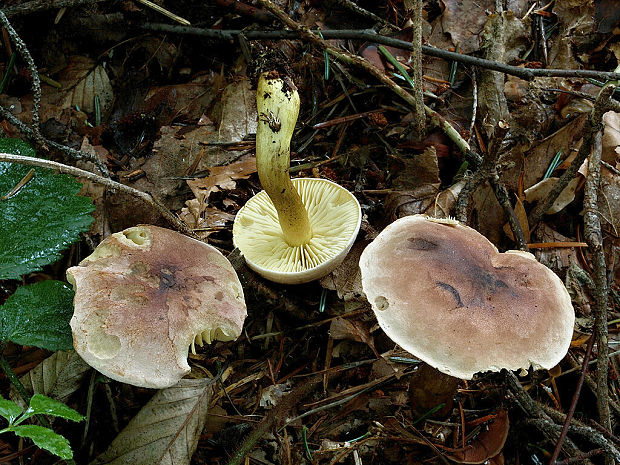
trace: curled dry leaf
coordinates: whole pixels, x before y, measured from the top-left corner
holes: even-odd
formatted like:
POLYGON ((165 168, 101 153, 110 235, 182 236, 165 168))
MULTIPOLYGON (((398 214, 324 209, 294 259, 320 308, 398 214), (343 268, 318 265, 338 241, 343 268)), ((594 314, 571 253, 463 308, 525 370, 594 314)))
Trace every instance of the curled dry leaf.
MULTIPOLYGON (((524 191, 526 201, 529 203, 535 203, 546 198, 549 193, 554 187, 558 180, 558 178, 546 178, 524 191)), ((580 181, 577 177, 572 179, 560 194, 556 200, 546 213, 549 214, 554 214, 559 212, 574 200, 576 191, 580 181)))
POLYGON ((459 463, 470 464, 479 464, 484 463, 489 459, 498 455, 501 451, 506 441, 509 430, 509 421, 507 411, 501 408, 497 413, 495 418, 470 444, 456 452, 452 453, 446 457, 459 463))
POLYGON ((361 282, 361 272, 358 265, 361 254, 366 246, 371 241, 366 240, 358 242, 354 245, 342 263, 336 269, 326 276, 320 279, 320 283, 324 288, 337 291, 338 298, 346 301, 358 299, 363 296, 363 292, 361 282))
POLYGON ((201 195, 207 200, 210 193, 222 189, 234 189, 236 186, 235 180, 240 179, 247 179, 251 174, 256 172, 256 157, 248 155, 235 162, 220 166, 213 166, 208 168, 208 173, 205 177, 188 180, 187 183, 194 194, 199 199, 201 195))
POLYGON ((458 196, 466 183, 466 180, 461 180, 438 193, 435 198, 434 203, 425 210, 424 213, 435 218, 448 218, 455 207, 458 196))
POLYGON ((620 113, 612 112, 608 112, 604 114, 603 119, 605 125, 603 134, 601 159, 615 166, 617 160, 620 160, 620 113))
POLYGON ((95 95, 99 100, 102 114, 106 114, 111 108, 114 98, 113 90, 105 68, 91 59, 83 56, 72 56, 70 60, 69 64, 61 73, 58 80, 63 86, 62 93, 63 97, 61 101, 64 108, 77 107, 89 113, 94 113, 95 109, 95 95))

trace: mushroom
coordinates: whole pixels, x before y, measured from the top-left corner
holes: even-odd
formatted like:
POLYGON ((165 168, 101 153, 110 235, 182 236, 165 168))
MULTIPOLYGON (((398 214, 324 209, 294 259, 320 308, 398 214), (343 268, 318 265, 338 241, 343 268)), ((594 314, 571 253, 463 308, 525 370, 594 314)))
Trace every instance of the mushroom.
POLYGON ((190 371, 187 359, 189 347, 195 354, 195 344, 234 340, 240 335, 246 315, 246 309, 242 287, 234 270, 226 258, 214 247, 167 229, 148 225, 139 225, 111 235, 99 244, 95 251, 78 265, 67 270, 67 279, 75 288, 74 313, 70 322, 76 351, 88 364, 112 379, 142 387, 162 388, 171 386, 190 371))
POLYGON ((530 367, 550 369, 562 360, 570 345, 575 317, 569 294, 558 277, 529 253, 520 251, 498 252, 497 248, 478 232, 454 220, 439 220, 419 215, 402 217, 386 227, 362 253, 360 261, 363 289, 384 332, 395 342, 441 372, 462 379, 471 379, 476 372, 526 369, 530 367))
POLYGON ((233 240, 236 247, 240 249, 249 267, 266 278, 279 283, 296 284, 315 280, 329 273, 341 263, 355 241, 361 222, 361 211, 357 199, 344 188, 328 180, 311 178, 289 179, 290 143, 299 111, 299 98, 296 87, 290 80, 281 78, 275 71, 260 76, 257 88, 257 110, 259 117, 256 138, 257 171, 264 190, 253 197, 237 213, 233 227, 233 240))

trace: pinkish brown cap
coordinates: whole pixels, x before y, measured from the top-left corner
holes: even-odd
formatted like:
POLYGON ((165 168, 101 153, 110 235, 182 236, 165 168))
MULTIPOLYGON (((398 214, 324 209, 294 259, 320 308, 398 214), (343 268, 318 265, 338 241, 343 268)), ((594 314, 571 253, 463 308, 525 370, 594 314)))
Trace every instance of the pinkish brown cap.
POLYGON ((148 225, 139 225, 111 235, 100 244, 93 253, 77 266, 67 269, 67 278, 75 287, 74 314, 70 322, 76 351, 90 365, 112 379, 142 387, 161 388, 173 385, 190 370, 187 360, 189 346, 215 340, 234 340, 239 336, 247 313, 241 284, 233 268, 226 258, 216 248, 171 230, 148 225))
POLYGON ((499 253, 494 245, 476 231, 453 220, 437 220, 419 215, 402 217, 388 226, 363 252, 360 261, 363 288, 382 328, 389 337, 405 349, 444 373, 463 379, 471 379, 476 372, 527 369, 531 365, 535 368, 551 368, 560 362, 568 350, 573 333, 574 313, 569 294, 559 278, 527 252, 499 253))

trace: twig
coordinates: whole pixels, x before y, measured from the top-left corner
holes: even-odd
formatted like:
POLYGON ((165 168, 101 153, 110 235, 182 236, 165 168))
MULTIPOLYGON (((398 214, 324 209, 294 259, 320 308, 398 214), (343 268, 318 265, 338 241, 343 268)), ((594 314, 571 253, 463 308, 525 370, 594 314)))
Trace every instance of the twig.
POLYGON ((570 465, 583 462, 587 459, 603 454, 604 450, 602 448, 598 448, 582 454, 578 456, 572 457, 565 460, 555 462, 556 465, 570 465))
POLYGON ((34 1, 24 2, 18 5, 7 7, 1 10, 7 17, 18 15, 29 14, 52 9, 56 9, 66 7, 70 7, 100 3, 109 0, 32 0, 34 1))
POLYGON ((32 127, 35 138, 42 139, 42 136, 40 132, 40 117, 39 112, 42 94, 40 83, 39 74, 33 59, 26 45, 19 36, 10 23, 6 15, 0 10, 0 21, 5 28, 9 36, 22 56, 28 67, 31 74, 33 98, 32 119, 32 127))
MULTIPOLYGON (((586 426, 579 427, 571 425, 568 429, 568 433, 581 437, 592 444, 603 449, 610 456, 617 462, 620 461, 620 453, 616 447, 600 433, 594 429, 586 426)), ((562 426, 553 423, 543 419, 530 419, 525 422, 532 425, 544 432, 547 431, 558 433, 562 430, 562 426)))
POLYGON ((142 200, 150 205, 154 208, 178 230, 192 237, 197 238, 196 234, 184 223, 180 220, 164 205, 150 194, 146 193, 104 177, 95 174, 84 170, 53 161, 37 158, 4 153, 0 153, 0 162, 7 162, 52 169, 64 174, 68 174, 75 177, 82 178, 125 193, 142 200))
MULTIPOLYGON (((553 419, 534 401, 523 387, 512 371, 504 370, 505 379, 506 385, 523 411, 531 418, 545 422, 545 424, 553 424, 553 419)), ((565 441, 565 449, 572 455, 579 455, 581 452, 571 440, 567 438, 565 441)), ((560 427, 560 431, 556 432, 541 429, 550 440, 556 441, 562 428, 560 427)))
POLYGON ((528 251, 529 250, 527 242, 520 223, 512 206, 508 192, 505 187, 501 182, 500 178, 496 170, 490 176, 489 180, 494 190, 495 196, 502 208, 507 219, 517 245, 518 250, 528 251))
POLYGON ((335 2, 355 13, 361 16, 365 17, 382 25, 382 26, 386 26, 394 30, 398 30, 399 29, 388 21, 369 11, 361 7, 352 1, 350 0, 335 0, 335 2))
POLYGON ((572 399, 570 407, 565 419, 561 433, 549 463, 552 465, 556 465, 556 461, 559 455, 569 427, 574 414, 584 380, 595 337, 591 336, 588 342, 579 379, 572 399))
MULTIPOLYGON (((497 71, 530 81, 538 77, 558 77, 593 78, 603 81, 620 79, 620 73, 594 70, 548 69, 539 69, 523 68, 449 51, 426 45, 422 45, 422 53, 449 61, 454 61, 465 64, 497 71)), ((154 23, 149 23, 136 26, 144 30, 199 36, 214 40, 233 40, 242 33, 249 40, 263 40, 296 39, 307 38, 304 34, 296 30, 260 31, 223 30, 206 29, 154 23)), ((353 39, 373 42, 379 44, 407 50, 414 50, 410 42, 381 35, 370 29, 362 30, 321 30, 324 39, 353 39)))
POLYGON ((595 287, 593 311, 595 317, 594 328, 594 333, 596 337, 598 358, 596 378, 597 386, 597 405, 600 424, 611 432, 611 424, 608 398, 609 394, 608 387, 608 332, 607 317, 608 295, 607 267, 605 261, 600 221, 598 209, 598 192, 600 181, 600 165, 602 145, 602 131, 598 130, 593 138, 592 151, 589 159, 587 176, 584 194, 584 235, 592 254, 593 276, 595 287))
POLYGON ((423 9, 422 0, 409 0, 404 3, 409 10, 412 21, 412 55, 411 70, 414 83, 413 93, 414 95, 414 116, 413 121, 414 125, 415 137, 419 140, 423 140, 426 130, 426 125, 423 96, 424 92, 422 77, 423 73, 422 68, 422 52, 421 50, 423 37, 422 36, 423 9))
POLYGON ((9 111, 0 105, 0 114, 12 124, 19 128, 22 132, 38 146, 42 148, 47 149, 51 146, 76 159, 84 158, 94 162, 104 175, 109 177, 109 173, 104 163, 96 157, 61 145, 47 139, 40 133, 40 118, 39 111, 42 93, 40 83, 38 71, 31 55, 25 44, 14 29, 12 27, 5 14, 0 9, 0 21, 15 44, 18 50, 24 59, 31 73, 33 98, 32 123, 30 127, 25 125, 9 111))
POLYGON ((560 194, 568 184, 575 176, 584 161, 590 153, 593 141, 594 134, 601 128, 602 115, 610 108, 611 96, 614 91, 614 86, 608 86, 602 88, 598 95, 591 113, 585 122, 583 132, 583 142, 575 158, 567 170, 560 177, 545 199, 537 203, 528 216, 528 220, 532 230, 553 204, 560 194))
POLYGON ((494 191, 496 197, 503 209, 512 231, 519 250, 528 251, 527 243, 522 229, 515 212, 511 204, 508 192, 501 182, 499 175, 497 171, 499 162, 501 144, 508 131, 509 126, 500 122, 495 129, 493 139, 479 169, 469 178, 460 193, 457 199, 456 210, 456 218, 462 223, 467 224, 468 220, 468 210, 471 197, 482 183, 489 181, 494 191))
POLYGON ((42 148, 51 148, 55 149, 74 160, 84 159, 93 162, 105 177, 109 177, 109 171, 103 162, 97 157, 91 154, 68 147, 42 137, 38 141, 35 135, 33 129, 24 124, 9 111, 0 105, 0 116, 6 119, 9 123, 18 128, 23 135, 34 143, 42 148))
POLYGON ((237 450, 232 456, 227 465, 238 465, 242 464, 246 455, 251 452, 258 442, 266 433, 282 424, 286 422, 286 417, 291 410, 302 400, 310 394, 320 383, 323 377, 320 375, 305 380, 279 401, 265 416, 243 442, 237 450))
MULTIPOLYGON (((414 96, 395 83, 382 71, 364 59, 360 57, 341 50, 333 46, 325 40, 312 33, 308 28, 294 21, 280 8, 270 0, 259 0, 259 3, 266 9, 276 16, 285 25, 299 33, 300 37, 306 40, 315 46, 329 53, 334 57, 344 63, 355 66, 365 71, 388 87, 393 92, 404 100, 414 108, 416 104, 414 96)), ((424 109, 427 115, 431 117, 440 118, 441 122, 441 127, 444 132, 457 146, 463 153, 467 153, 470 149, 469 145, 451 125, 436 112, 425 105, 424 109)))

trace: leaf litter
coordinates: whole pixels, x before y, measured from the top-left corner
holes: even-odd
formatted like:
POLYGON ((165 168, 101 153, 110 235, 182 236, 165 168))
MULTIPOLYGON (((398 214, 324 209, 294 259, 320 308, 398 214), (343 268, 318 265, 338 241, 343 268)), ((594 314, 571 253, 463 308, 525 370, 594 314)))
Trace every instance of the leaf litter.
MULTIPOLYGON (((432 125, 421 142, 410 130, 411 110, 364 74, 296 41, 272 41, 269 46, 289 62, 302 96, 302 112, 293 143, 292 170, 296 176, 327 177, 354 191, 363 205, 364 223, 358 242, 343 265, 321 281, 288 289, 255 279, 245 289, 250 310, 244 336, 236 343, 218 343, 191 356, 192 378, 157 393, 89 377, 86 368, 67 352, 34 352, 36 366, 22 378, 26 388, 90 410, 91 424, 81 445, 78 433, 71 439, 84 463, 227 463, 250 430, 312 376, 321 376, 320 387, 284 413, 286 426, 270 429, 248 454, 254 463, 399 463, 448 460, 463 463, 544 460, 555 445, 530 431, 523 413, 513 405, 500 376, 482 375, 472 381, 449 383, 443 392, 431 382, 433 375, 416 378, 419 362, 414 355, 399 351, 378 327, 362 293, 357 260, 366 243, 395 218, 420 212, 443 218, 454 214, 460 193, 473 171, 455 145, 432 125), (381 124, 360 118, 314 131, 313 125, 380 109, 381 124), (117 436, 112 426, 117 419, 123 429, 117 436), (294 315, 283 309, 297 307, 294 315)), ((46 53, 31 40, 41 65, 63 88, 45 84, 41 114, 46 136, 100 157, 120 182, 150 193, 167 206, 202 239, 228 252, 232 251, 231 228, 235 213, 259 187, 252 139, 257 123, 252 77, 240 48, 229 44, 207 46, 197 38, 149 33, 112 44, 96 34, 85 40, 99 56, 68 36, 54 39, 72 47, 70 62, 53 62, 60 44, 52 41, 46 53)), ((425 55, 422 66, 425 89, 438 95, 436 109, 483 155, 490 147, 488 124, 499 115, 510 120, 510 131, 502 149, 499 176, 512 195, 510 201, 521 224, 541 261, 568 280, 579 281, 578 316, 587 320, 593 297, 579 272, 590 272, 590 255, 581 245, 583 184, 580 179, 569 186, 571 201, 545 216, 542 223, 530 232, 527 214, 539 199, 525 193, 562 175, 579 149, 590 100, 570 95, 570 91, 595 95, 599 88, 579 78, 539 78, 531 82, 496 73, 488 80, 472 68, 425 55), (562 159, 550 178, 543 179, 558 151, 562 159), (487 109, 472 123, 474 102, 487 109)), ((603 2, 560 2, 538 10, 527 1, 508 1, 509 15, 494 15, 495 2, 424 2, 424 40, 435 47, 481 56, 494 44, 493 21, 509 22, 512 40, 502 42, 504 61, 521 66, 609 69, 613 58, 603 45, 618 38, 599 17, 603 2), (540 32, 550 35, 541 43, 540 32)), ((611 340, 617 334, 618 233, 620 229, 618 113, 606 114, 602 146, 602 180, 598 202, 612 284, 611 340)), ((91 236, 96 239, 139 222, 162 224, 162 217, 125 195, 87 183, 83 191, 94 199, 97 210, 91 236)), ((472 195, 470 223, 502 249, 514 248, 514 238, 491 186, 484 185, 472 195)), ((342 6, 329 11, 311 2, 302 2, 292 16, 309 27, 364 29, 372 24, 342 6)), ((543 375, 520 378, 537 401, 566 412, 576 379, 555 375, 559 391, 543 375)), ((256 18, 220 3, 206 6, 197 22, 223 28, 264 27, 256 18)), ((17 74, 0 100, 25 122, 30 122, 34 98, 21 90, 28 78, 17 74)), ((95 22, 115 13, 141 20, 162 21, 140 6, 93 5, 95 22)), ((388 21, 400 21, 406 32, 398 36, 410 40, 400 1, 367 8, 388 21)), ((400 83, 373 45, 338 42, 367 57, 400 83)), ((81 8, 73 7, 48 38, 83 20, 81 8)), ((587 340, 577 335, 568 358, 582 359, 587 340)), ((408 72, 411 68, 411 52, 390 48, 408 72)), ((577 408, 585 418, 593 418, 593 402, 585 399, 577 408)), ((66 261, 76 263, 85 253, 75 245, 66 261)), ((63 264, 42 271, 61 280, 63 264)), ((20 353, 8 349, 11 363, 21 367, 20 353)), ((39 267, 27 270, 35 281, 39 267)), ((3 454, 10 455, 16 448, 11 443, 3 454)))

